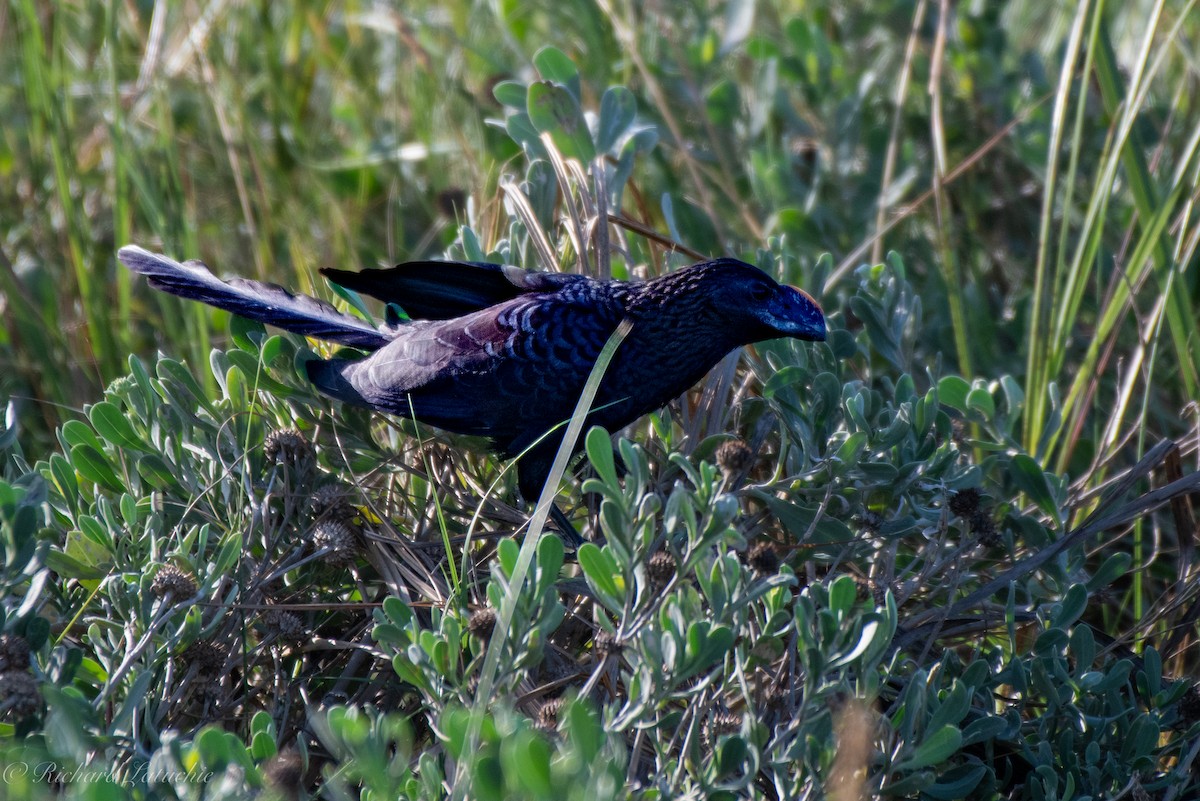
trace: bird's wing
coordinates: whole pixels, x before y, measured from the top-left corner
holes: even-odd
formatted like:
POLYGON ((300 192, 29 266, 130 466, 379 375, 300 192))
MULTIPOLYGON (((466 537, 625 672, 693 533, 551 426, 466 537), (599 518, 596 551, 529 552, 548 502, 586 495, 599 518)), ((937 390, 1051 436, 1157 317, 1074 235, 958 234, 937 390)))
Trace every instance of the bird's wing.
POLYGON ((336 285, 400 306, 411 319, 446 320, 463 316, 513 299, 524 293, 554 291, 565 284, 584 279, 576 275, 528 271, 516 267, 476 262, 436 261, 414 261, 383 269, 369 269, 356 272, 322 268, 321 273, 336 285))
POLYGON ((118 253, 119 260, 131 270, 146 276, 150 285, 162 291, 224 309, 243 317, 272 325, 292 332, 369 350, 378 349, 390 341, 390 337, 364 321, 341 312, 331 305, 318 299, 292 293, 278 285, 238 278, 226 281, 218 278, 200 261, 178 262, 164 255, 152 253, 136 246, 125 246, 118 253))
POLYGON ((599 353, 623 315, 623 308, 613 298, 585 299, 552 293, 527 295, 457 319, 442 321, 418 321, 402 327, 396 339, 366 359, 355 361, 336 360, 309 363, 309 376, 320 389, 342 400, 418 419, 452 432, 490 436, 504 451, 534 432, 533 439, 569 417, 599 353))

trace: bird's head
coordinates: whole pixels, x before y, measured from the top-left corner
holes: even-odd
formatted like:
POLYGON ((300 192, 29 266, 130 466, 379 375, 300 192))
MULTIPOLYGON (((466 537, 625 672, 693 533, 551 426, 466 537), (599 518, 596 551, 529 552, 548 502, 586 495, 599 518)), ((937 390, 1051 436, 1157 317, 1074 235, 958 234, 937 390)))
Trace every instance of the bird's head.
POLYGON ((795 287, 779 284, 757 267, 732 259, 722 259, 697 266, 702 272, 717 313, 737 330, 731 332, 742 344, 782 337, 790 337, 810 341, 825 341, 827 334, 826 321, 820 305, 807 293, 795 287))

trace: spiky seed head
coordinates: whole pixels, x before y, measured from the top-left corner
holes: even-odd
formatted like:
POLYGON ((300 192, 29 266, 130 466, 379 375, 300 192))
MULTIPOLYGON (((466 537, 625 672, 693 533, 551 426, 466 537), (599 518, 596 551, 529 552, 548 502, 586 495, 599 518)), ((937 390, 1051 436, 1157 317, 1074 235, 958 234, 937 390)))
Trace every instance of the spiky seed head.
POLYGON ((664 588, 676 574, 677 564, 675 557, 669 552, 665 550, 659 550, 650 557, 647 563, 647 576, 653 590, 658 591, 664 588))
POLYGON ((742 722, 742 714, 734 712, 722 706, 715 711, 701 732, 702 745, 710 752, 715 749, 721 737, 738 734, 741 730, 742 722))
POLYGON ((28 669, 30 663, 30 648, 27 640, 23 637, 13 634, 0 635, 0 672, 28 669))
POLYGON ((781 560, 778 552, 774 544, 766 540, 760 540, 753 545, 746 556, 747 562, 756 573, 761 576, 768 576, 777 574, 781 566, 781 560))
POLYGON ((554 732, 557 730, 558 718, 564 702, 562 698, 555 698, 545 701, 538 709, 535 724, 542 730, 546 732, 554 732))
POLYGON ((710 724, 713 741, 720 736, 732 735, 740 732, 742 724, 742 714, 727 709, 718 711, 714 714, 710 724))
POLYGON ((601 630, 595 636, 593 640, 593 647, 596 654, 601 660, 611 655, 619 654, 623 647, 617 639, 616 635, 605 630, 601 630))
POLYGON ((739 476, 752 465, 754 454, 746 442, 740 439, 731 439, 721 443, 715 453, 717 464, 726 480, 739 476))
POLYGON ((350 516, 353 510, 348 500, 349 494, 347 487, 337 484, 329 484, 316 488, 311 497, 311 506, 314 517, 321 517, 328 516, 335 519, 339 519, 350 516))
POLYGON ((871 535, 877 534, 885 521, 881 514, 869 509, 864 509, 856 518, 858 524, 863 533, 871 535))
POLYGON ((358 551, 358 538, 354 528, 342 522, 334 520, 326 520, 317 523, 311 531, 311 543, 314 550, 320 551, 327 550, 331 561, 342 564, 353 561, 358 551))
POLYGON ((264 442, 264 453, 269 463, 278 463, 283 462, 295 466, 305 465, 310 462, 313 457, 313 451, 311 443, 298 429, 292 428, 274 430, 268 434, 264 442))
POLYGON ((495 609, 491 607, 484 607, 473 612, 468 619, 468 631, 485 642, 489 641, 493 632, 497 618, 495 609))
POLYGON ((31 716, 41 708, 42 702, 37 680, 27 670, 11 670, 0 674, 0 713, 11 713, 14 718, 21 719, 31 716))
POLYGON ((270 759, 264 768, 264 777, 268 785, 282 794, 285 798, 292 799, 299 798, 303 789, 304 775, 303 757, 294 748, 288 748, 278 753, 270 759))
POLYGON ((954 493, 949 497, 948 507, 952 514, 962 517, 970 517, 978 510, 982 496, 977 488, 965 488, 954 493))
POLYGON ((282 639, 297 639, 303 637, 307 632, 303 620, 296 614, 288 610, 276 608, 271 608, 264 611, 261 618, 264 625, 270 633, 276 634, 282 639))
POLYGON ((976 536, 981 543, 988 547, 994 547, 1002 541, 994 521, 988 513, 981 511, 977 511, 969 517, 969 526, 972 534, 976 536))
POLYGON ((219 674, 223 669, 228 656, 228 651, 226 647, 208 640, 197 640, 187 647, 182 654, 184 661, 190 666, 194 665, 201 674, 212 675, 219 674))
POLYGON ((162 567, 157 573, 151 583, 150 590, 160 600, 170 595, 171 599, 177 602, 193 597, 198 591, 197 583, 190 573, 174 565, 168 565, 162 567))

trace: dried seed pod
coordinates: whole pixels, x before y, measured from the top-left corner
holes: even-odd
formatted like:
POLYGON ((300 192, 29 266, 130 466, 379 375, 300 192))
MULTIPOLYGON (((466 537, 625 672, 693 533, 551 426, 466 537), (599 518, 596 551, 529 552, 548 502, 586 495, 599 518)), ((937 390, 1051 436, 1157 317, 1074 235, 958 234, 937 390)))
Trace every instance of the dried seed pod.
POLYGON ((182 654, 184 661, 190 666, 194 665, 200 674, 215 675, 223 671, 228 655, 228 650, 225 646, 206 640, 197 640, 187 647, 182 654))
POLYGON ((988 513, 981 511, 977 511, 969 518, 969 526, 972 533, 987 547, 993 547, 1001 543, 1001 538, 994 521, 988 513))
POLYGON ((564 702, 562 698, 553 698, 544 702, 538 709, 535 722, 538 727, 544 731, 549 732, 553 732, 557 730, 558 720, 559 714, 564 702))
POLYGON ((307 634, 307 628, 300 616, 288 610, 276 608, 271 608, 264 611, 261 617, 262 621, 268 632, 276 635, 282 639, 299 639, 307 634))
POLYGON ((193 597, 198 592, 198 586, 193 576, 186 571, 173 565, 165 565, 157 573, 151 583, 150 590, 159 600, 164 599, 169 595, 171 599, 177 602, 193 597))
POLYGON ((647 562, 647 574, 651 587, 656 591, 663 589, 677 573, 677 565, 675 557, 669 551, 661 550, 654 553, 647 562))
POLYGON ((772 542, 765 540, 760 540, 753 545, 747 554, 746 561, 755 572, 761 576, 776 575, 779 571, 782 563, 777 550, 772 542))
POLYGON ((723 441, 717 448, 715 456, 718 467, 727 481, 743 474, 753 463, 754 453, 744 440, 737 439, 723 441))
POLYGON ((595 636, 593 640, 593 647, 594 651, 599 658, 603 659, 615 654, 619 654, 623 648, 614 634, 604 630, 600 630, 595 636))
POLYGON ((723 706, 714 712, 701 733, 703 746, 710 752, 714 749, 722 736, 728 736, 740 733, 742 725, 742 717, 741 713, 731 711, 723 706))
POLYGON ((304 465, 310 462, 314 455, 312 446, 308 439, 297 429, 293 428, 274 430, 268 434, 264 441, 264 454, 269 463, 287 463, 294 466, 304 465))
POLYGON ((0 714, 10 712, 16 719, 23 719, 36 713, 42 707, 42 700, 37 681, 32 674, 24 670, 11 670, 0 674, 0 714))
POLYGON ((496 610, 488 606, 474 611, 469 617, 467 628, 470 633, 486 642, 490 640, 497 619, 496 610))
POLYGON ((349 489, 339 484, 328 484, 317 488, 313 493, 310 500, 313 516, 318 517, 329 517, 336 520, 341 520, 353 514, 353 509, 349 501, 349 489))
POLYGON ((30 663, 30 648, 27 640, 23 637, 13 634, 0 635, 0 672, 28 669, 30 663))
POLYGON ((714 740, 716 737, 740 733, 742 724, 742 714, 728 710, 723 710, 715 713, 710 723, 711 732, 714 740))
POLYGON ((346 564, 352 562, 358 554, 359 548, 359 539, 354 528, 342 522, 334 520, 326 520, 318 523, 311 531, 310 539, 313 549, 319 551, 328 551, 330 561, 336 564, 346 564))
POLYGON ((873 535, 878 533, 885 521, 883 517, 878 513, 868 509, 864 509, 856 518, 858 524, 863 533, 873 535))
POLYGON ((971 517, 979 508, 982 497, 978 489, 974 488, 966 488, 953 493, 948 500, 948 508, 954 515, 962 517, 971 517))

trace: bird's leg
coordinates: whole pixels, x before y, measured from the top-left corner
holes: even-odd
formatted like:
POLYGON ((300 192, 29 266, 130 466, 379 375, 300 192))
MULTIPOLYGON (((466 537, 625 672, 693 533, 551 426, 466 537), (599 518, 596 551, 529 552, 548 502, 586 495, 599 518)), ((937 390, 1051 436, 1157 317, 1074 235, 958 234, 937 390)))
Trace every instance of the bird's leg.
POLYGON ((565 514, 559 507, 556 502, 551 502, 549 513, 556 527, 560 530, 564 544, 573 550, 577 550, 579 546, 583 544, 585 540, 581 537, 565 514))
MULTIPOLYGON (((522 453, 518 462, 518 491, 520 496, 527 501, 535 504, 543 491, 553 459, 561 443, 561 434, 553 435, 545 437, 522 453)), ((564 544, 571 550, 576 550, 584 541, 556 502, 551 502, 549 512, 554 528, 558 529, 564 544)), ((519 452, 517 448, 510 449, 519 452)))

